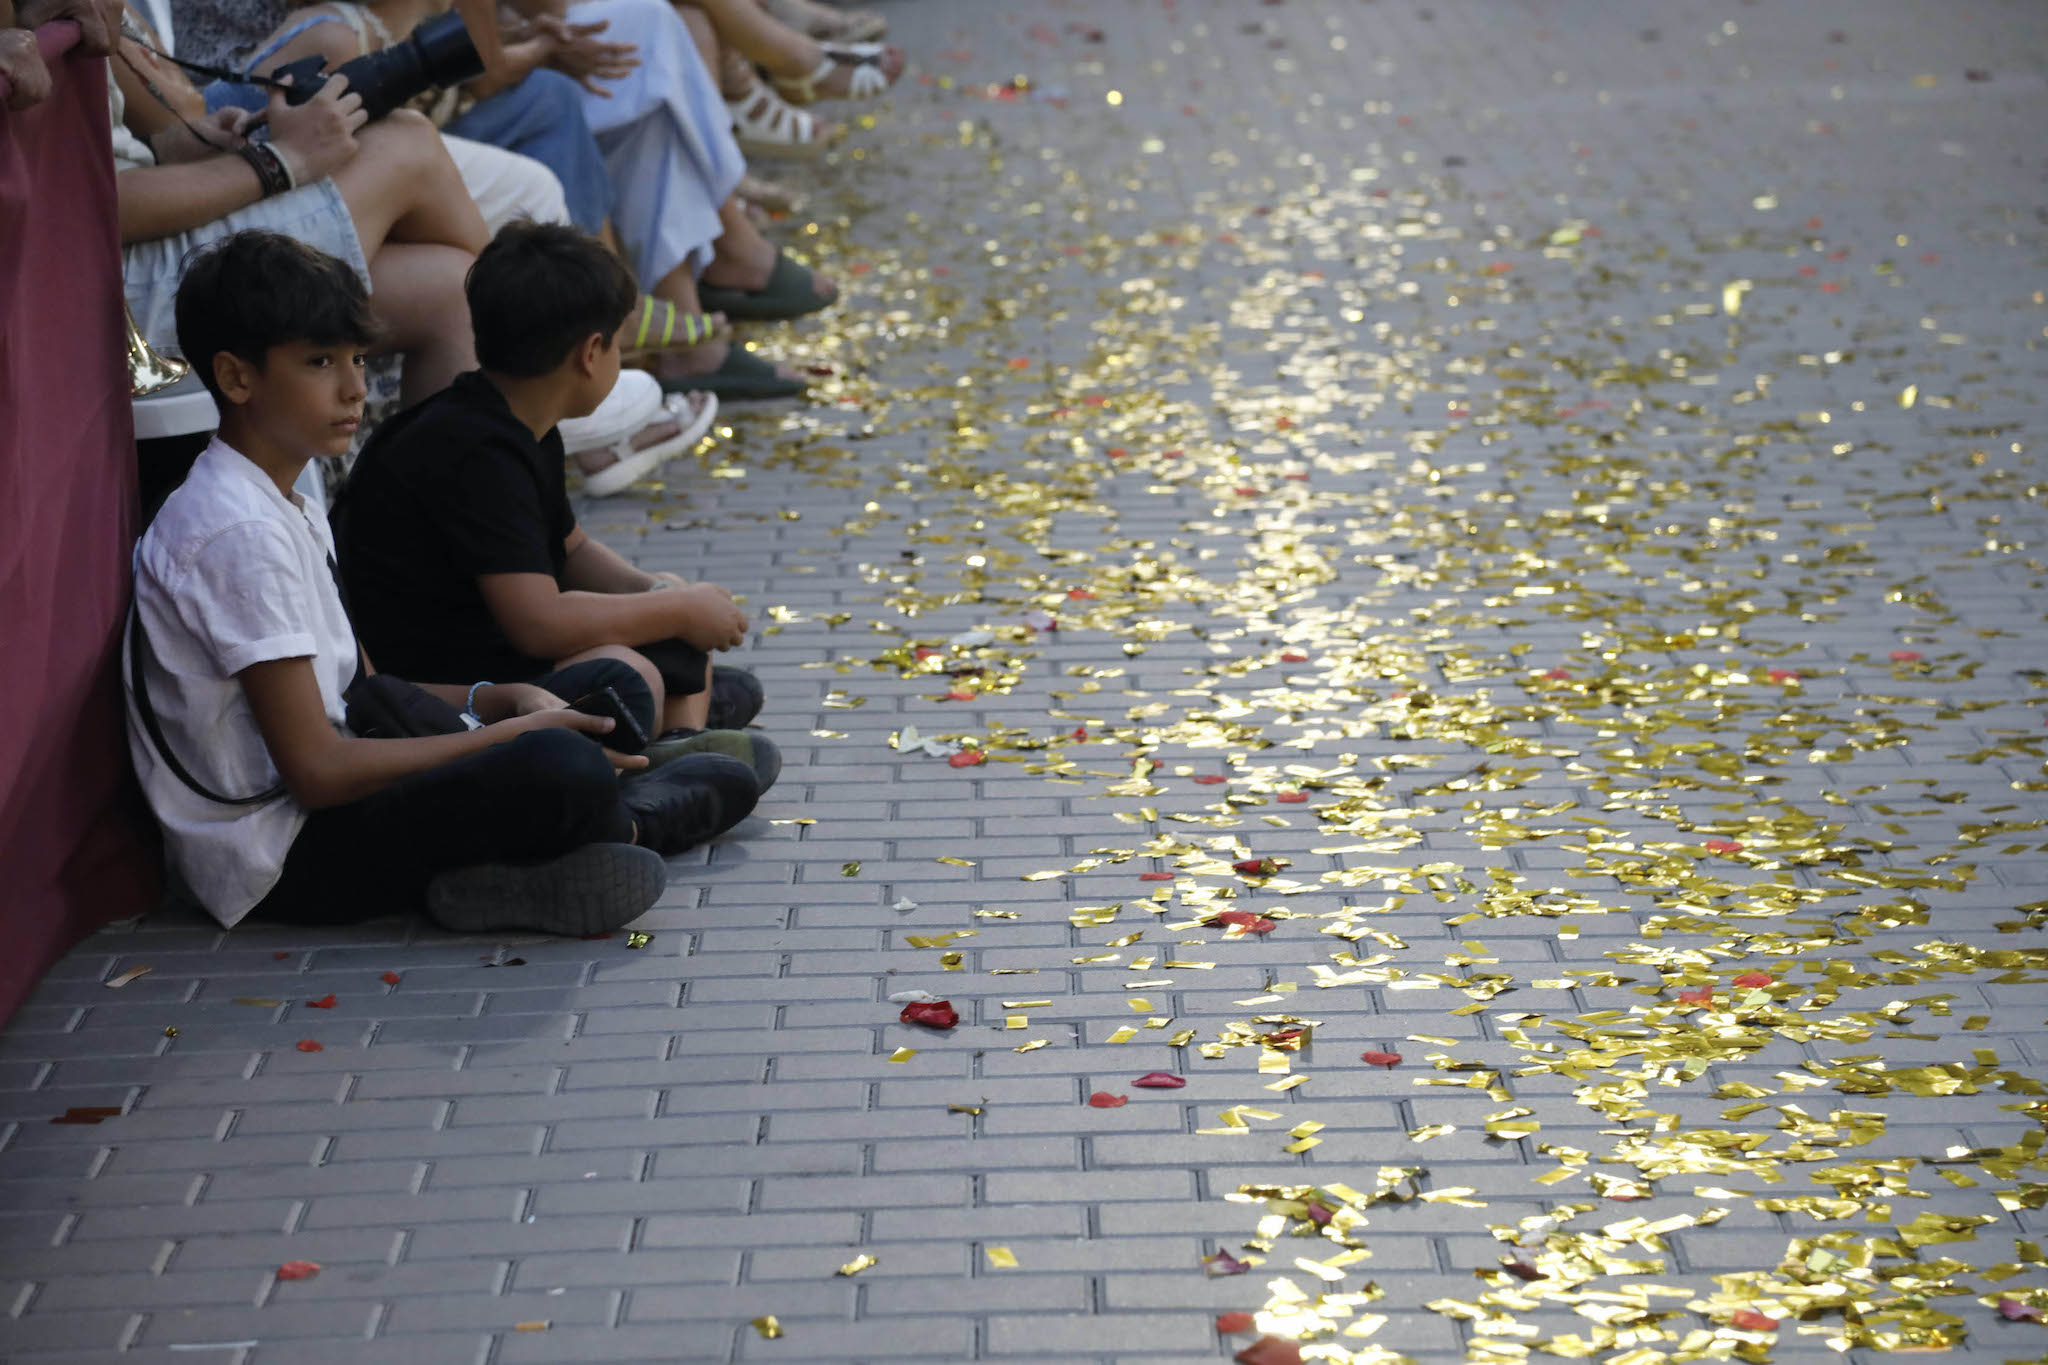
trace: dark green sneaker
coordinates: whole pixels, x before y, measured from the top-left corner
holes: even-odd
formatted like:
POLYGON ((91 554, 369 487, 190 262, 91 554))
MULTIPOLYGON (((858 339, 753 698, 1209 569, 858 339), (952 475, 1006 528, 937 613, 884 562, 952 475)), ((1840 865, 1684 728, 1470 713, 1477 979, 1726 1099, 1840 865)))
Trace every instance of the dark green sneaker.
POLYGON ((709 753, 723 754, 746 763, 753 769, 758 792, 764 794, 775 784, 781 768, 779 748, 763 732, 748 730, 708 729, 694 732, 679 730, 668 731, 643 751, 649 762, 649 772, 688 754, 709 753))

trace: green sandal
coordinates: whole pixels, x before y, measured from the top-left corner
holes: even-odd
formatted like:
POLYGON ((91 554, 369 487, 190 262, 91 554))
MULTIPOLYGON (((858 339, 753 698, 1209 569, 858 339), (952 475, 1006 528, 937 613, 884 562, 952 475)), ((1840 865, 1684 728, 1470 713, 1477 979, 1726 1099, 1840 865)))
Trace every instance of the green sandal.
POLYGON ((832 306, 838 296, 821 297, 815 292, 813 272, 793 261, 779 251, 767 285, 760 290, 748 291, 699 284, 700 306, 712 311, 721 312, 734 320, 767 321, 794 318, 832 306))
POLYGON ((642 295, 636 324, 629 313, 630 340, 622 343, 622 351, 629 356, 638 356, 674 348, 686 348, 717 339, 729 331, 718 318, 709 313, 680 313, 673 303, 642 295))
POLYGON ((714 394, 722 401, 770 400, 801 395, 808 387, 802 379, 786 379, 776 374, 774 365, 735 344, 729 348, 725 361, 715 370, 706 373, 658 377, 662 389, 667 392, 706 391, 714 394))

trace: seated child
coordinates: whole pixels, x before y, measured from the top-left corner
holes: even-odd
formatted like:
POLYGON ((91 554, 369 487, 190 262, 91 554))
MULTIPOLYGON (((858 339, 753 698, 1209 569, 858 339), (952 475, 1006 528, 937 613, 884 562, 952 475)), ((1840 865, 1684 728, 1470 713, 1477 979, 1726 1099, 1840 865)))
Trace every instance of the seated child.
POLYGON ((761 690, 749 672, 710 666, 710 653, 741 645, 749 623, 724 588, 642 571, 580 529, 568 500, 559 421, 591 413, 611 389, 620 368, 620 329, 639 297, 630 273, 594 239, 568 226, 516 223, 502 228, 471 269, 465 287, 481 369, 459 376, 445 391, 388 421, 364 447, 333 516, 350 603, 370 653, 406 678, 529 680, 579 661, 605 657, 631 664, 654 698, 647 733, 667 732, 650 755, 659 763, 677 750, 724 752, 751 762, 765 791, 780 762, 767 738, 741 730, 761 708, 761 690))
POLYGON ((451 931, 533 930, 582 936, 631 922, 658 898, 667 880, 661 856, 715 835, 747 816, 758 798, 752 770, 728 755, 692 754, 625 788, 614 769, 644 766, 644 759, 612 759, 596 740, 614 721, 570 710, 555 691, 637 681, 631 671, 601 660, 587 677, 432 688, 447 732, 407 738, 356 738, 345 725, 372 661, 362 655, 337 584, 329 531, 290 490, 309 459, 345 455, 364 406, 364 354, 373 332, 363 285, 347 263, 275 233, 244 230, 192 259, 175 301, 178 339, 221 412, 220 431, 147 529, 135 552, 135 605, 126 670, 130 748, 147 799, 163 827, 173 876, 225 926, 249 917, 303 924, 344 924, 417 908, 451 931))

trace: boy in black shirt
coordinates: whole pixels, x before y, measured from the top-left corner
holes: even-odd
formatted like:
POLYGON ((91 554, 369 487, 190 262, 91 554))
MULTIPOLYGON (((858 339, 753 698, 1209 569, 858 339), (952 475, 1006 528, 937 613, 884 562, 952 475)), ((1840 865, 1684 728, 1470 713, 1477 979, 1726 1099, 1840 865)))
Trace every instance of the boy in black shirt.
POLYGON ((711 667, 709 653, 742 644, 749 622, 722 587, 639 570, 577 526, 567 495, 560 421, 595 411, 620 373, 619 329, 638 297, 635 284, 613 254, 574 228, 521 222, 504 227, 472 267, 466 287, 481 369, 459 376, 447 390, 388 421, 365 447, 334 515, 342 570, 365 645, 380 665, 414 678, 525 680, 584 659, 614 658, 632 665, 650 694, 623 698, 649 735, 664 732, 652 759, 703 749, 752 762, 764 791, 780 763, 766 737, 740 731, 761 708, 760 690, 749 672, 711 667))

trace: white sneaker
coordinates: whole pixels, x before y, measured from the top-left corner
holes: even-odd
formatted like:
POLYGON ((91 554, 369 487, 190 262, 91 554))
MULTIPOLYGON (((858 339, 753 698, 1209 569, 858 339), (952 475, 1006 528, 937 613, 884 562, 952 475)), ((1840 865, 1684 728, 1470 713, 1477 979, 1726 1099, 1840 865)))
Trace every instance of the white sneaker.
MULTIPOLYGON (((717 396, 700 390, 659 396, 654 415, 605 447, 587 446, 583 450, 608 449, 616 456, 614 463, 583 476, 583 491, 591 497, 607 497, 621 492, 656 471, 670 459, 693 448, 710 430, 718 409, 717 396), (632 444, 633 436, 651 426, 676 423, 678 434, 636 450, 632 444)), ((655 382, 642 371, 625 371, 647 378, 651 384, 655 382)))
POLYGON ((607 449, 640 430, 656 417, 660 410, 662 393, 658 381, 644 370, 622 369, 611 391, 600 406, 588 416, 563 420, 558 427, 568 454, 607 449))

